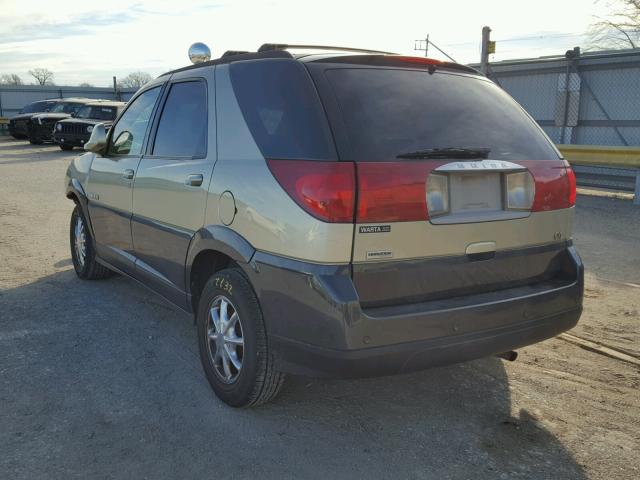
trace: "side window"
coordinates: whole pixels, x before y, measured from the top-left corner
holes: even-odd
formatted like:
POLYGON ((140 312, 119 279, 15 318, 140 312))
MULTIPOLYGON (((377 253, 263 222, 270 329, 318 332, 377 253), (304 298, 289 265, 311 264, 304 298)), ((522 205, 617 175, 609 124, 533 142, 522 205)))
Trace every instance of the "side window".
POLYGON ((309 75, 304 67, 296 61, 284 60, 233 62, 230 67, 233 89, 245 120, 260 150, 266 158, 289 159, 336 160, 336 154, 324 111, 309 75))
POLYGON ((160 86, 151 89, 145 92, 136 98, 113 128, 109 150, 109 154, 114 155, 136 155, 140 154, 145 133, 154 106, 160 91, 160 86))
POLYGON ((173 84, 167 97, 159 122, 152 154, 157 156, 178 157, 202 157, 206 155, 207 121, 207 101, 206 84, 201 81, 187 81, 173 84))

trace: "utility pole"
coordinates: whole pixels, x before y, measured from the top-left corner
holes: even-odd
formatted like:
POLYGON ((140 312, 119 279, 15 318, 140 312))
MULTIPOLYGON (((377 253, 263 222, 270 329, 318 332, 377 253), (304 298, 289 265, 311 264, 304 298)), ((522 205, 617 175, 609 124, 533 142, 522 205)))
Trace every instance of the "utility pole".
POLYGON ((428 57, 429 46, 431 46, 448 58, 452 63, 457 63, 454 59, 443 50, 437 46, 434 42, 430 40, 430 36, 429 33, 425 39, 414 40, 414 51, 425 51, 425 57, 428 57), (422 48, 422 42, 425 42, 425 46, 426 47, 422 48))
POLYGON ((424 51, 425 53, 425 57, 428 57, 429 44, 430 44, 429 38, 429 34, 428 33, 426 39, 419 39, 414 41, 414 50, 417 51, 424 51), (424 48, 422 48, 422 45, 424 41, 424 48))
POLYGON ((489 54, 495 52, 495 42, 490 42, 490 36, 491 28, 485 25, 482 30, 482 38, 481 51, 480 68, 481 72, 486 76, 488 72, 488 60, 489 54))
POLYGON ((120 100, 120 98, 118 94, 117 85, 117 81, 116 76, 113 76, 113 81, 114 99, 116 100, 120 100))

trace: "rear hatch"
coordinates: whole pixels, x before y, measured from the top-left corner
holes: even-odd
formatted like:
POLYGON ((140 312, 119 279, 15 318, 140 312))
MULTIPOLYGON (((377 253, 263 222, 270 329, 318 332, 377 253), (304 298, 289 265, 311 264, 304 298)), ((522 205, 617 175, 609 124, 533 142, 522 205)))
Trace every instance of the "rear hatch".
POLYGON ((352 258, 354 282, 364 308, 449 298, 561 279, 566 273, 566 247, 571 237, 575 183, 573 173, 543 132, 510 96, 489 80, 464 70, 427 60, 403 57, 381 61, 379 57, 354 57, 353 63, 344 57, 338 60, 327 59, 306 63, 323 101, 341 161, 355 164, 356 181, 355 226, 352 258))

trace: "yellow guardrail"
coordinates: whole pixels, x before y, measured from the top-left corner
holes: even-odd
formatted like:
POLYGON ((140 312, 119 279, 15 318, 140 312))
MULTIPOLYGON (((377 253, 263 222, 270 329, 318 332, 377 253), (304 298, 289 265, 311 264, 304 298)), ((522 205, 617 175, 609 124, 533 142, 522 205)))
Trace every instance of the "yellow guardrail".
POLYGON ((629 168, 640 168, 640 147, 623 147, 603 146, 581 145, 557 145, 557 147, 563 155, 571 164, 582 165, 594 165, 618 167, 629 168))

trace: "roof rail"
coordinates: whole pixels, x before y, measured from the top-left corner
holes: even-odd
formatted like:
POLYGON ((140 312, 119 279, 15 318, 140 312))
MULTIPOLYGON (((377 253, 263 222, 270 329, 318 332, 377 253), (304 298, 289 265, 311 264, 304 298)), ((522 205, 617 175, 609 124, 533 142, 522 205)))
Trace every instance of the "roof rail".
POLYGON ((366 49, 342 47, 335 46, 317 45, 282 44, 269 43, 265 43, 258 48, 258 52, 264 52, 274 50, 284 50, 293 48, 300 49, 313 49, 337 51, 380 54, 391 55, 396 55, 396 53, 390 52, 366 49))
POLYGON ((224 58, 229 56, 245 54, 249 53, 251 53, 247 51, 235 50, 228 50, 223 53, 220 58, 224 58))

